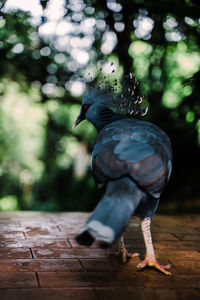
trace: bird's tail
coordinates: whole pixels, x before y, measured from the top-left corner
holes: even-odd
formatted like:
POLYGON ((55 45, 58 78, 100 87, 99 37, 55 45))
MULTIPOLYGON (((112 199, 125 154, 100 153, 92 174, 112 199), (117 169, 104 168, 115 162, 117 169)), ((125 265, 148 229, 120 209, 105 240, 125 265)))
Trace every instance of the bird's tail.
POLYGON ((111 181, 107 184, 106 191, 103 197, 89 218, 80 234, 76 238, 77 242, 82 245, 90 246, 95 240, 99 243, 101 247, 105 248, 111 246, 120 236, 128 225, 131 218, 143 197, 144 195, 143 191, 139 189, 135 183, 128 177, 124 177, 117 180, 111 181))

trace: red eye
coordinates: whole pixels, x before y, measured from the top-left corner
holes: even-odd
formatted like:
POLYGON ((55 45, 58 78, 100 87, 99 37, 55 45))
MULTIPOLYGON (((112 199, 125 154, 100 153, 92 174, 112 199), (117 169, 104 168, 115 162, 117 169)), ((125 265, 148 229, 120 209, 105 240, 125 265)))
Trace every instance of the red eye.
POLYGON ((85 104, 83 105, 82 106, 83 111, 85 111, 85 113, 88 109, 89 107, 90 106, 85 104))

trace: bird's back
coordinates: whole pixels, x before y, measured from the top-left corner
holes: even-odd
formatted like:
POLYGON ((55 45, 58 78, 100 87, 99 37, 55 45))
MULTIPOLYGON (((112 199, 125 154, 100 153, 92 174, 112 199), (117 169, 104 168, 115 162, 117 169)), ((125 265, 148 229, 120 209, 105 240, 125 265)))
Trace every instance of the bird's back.
POLYGON ((111 180, 120 178, 124 176, 128 176, 132 178, 132 180, 148 194, 153 197, 158 198, 165 185, 169 178, 171 170, 171 162, 172 158, 170 141, 167 135, 158 127, 150 123, 131 118, 126 118, 110 123, 100 130, 94 145, 92 162, 94 177, 97 185, 101 186, 105 185, 111 180))

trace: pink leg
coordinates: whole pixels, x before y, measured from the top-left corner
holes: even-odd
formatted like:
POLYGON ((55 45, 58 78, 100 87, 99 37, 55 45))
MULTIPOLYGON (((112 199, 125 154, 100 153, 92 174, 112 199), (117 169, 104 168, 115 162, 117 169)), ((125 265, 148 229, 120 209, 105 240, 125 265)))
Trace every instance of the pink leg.
POLYGON ((123 236, 122 235, 119 241, 119 250, 117 251, 111 251, 110 250, 109 255, 117 256, 121 256, 122 262, 126 262, 128 257, 135 257, 141 255, 138 253, 129 253, 126 248, 124 242, 123 236))
POLYGON ((166 270, 170 269, 171 266, 169 265, 162 265, 158 263, 155 257, 155 255, 152 240, 150 228, 151 219, 150 218, 146 218, 142 220, 141 224, 144 240, 146 248, 146 254, 145 258, 137 267, 140 269, 142 269, 146 267, 147 266, 153 267, 160 271, 161 272, 167 275, 171 275, 172 274, 168 271, 166 270))

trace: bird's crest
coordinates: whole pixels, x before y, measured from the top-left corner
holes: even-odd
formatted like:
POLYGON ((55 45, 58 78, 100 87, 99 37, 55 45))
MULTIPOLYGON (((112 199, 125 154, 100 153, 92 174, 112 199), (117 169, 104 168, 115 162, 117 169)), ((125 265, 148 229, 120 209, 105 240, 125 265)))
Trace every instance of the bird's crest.
MULTIPOLYGON (((141 104, 144 97, 139 94, 138 87, 138 81, 132 73, 127 74, 119 83, 117 79, 113 79, 112 83, 106 81, 106 76, 103 77, 101 84, 94 83, 90 86, 89 90, 84 97, 84 102, 93 102, 102 101, 106 102, 110 110, 118 114, 130 117, 134 117, 136 115, 143 116, 147 114, 148 108, 146 107, 142 107, 141 104)), ((113 73, 116 71, 114 70, 111 72, 113 73)))

